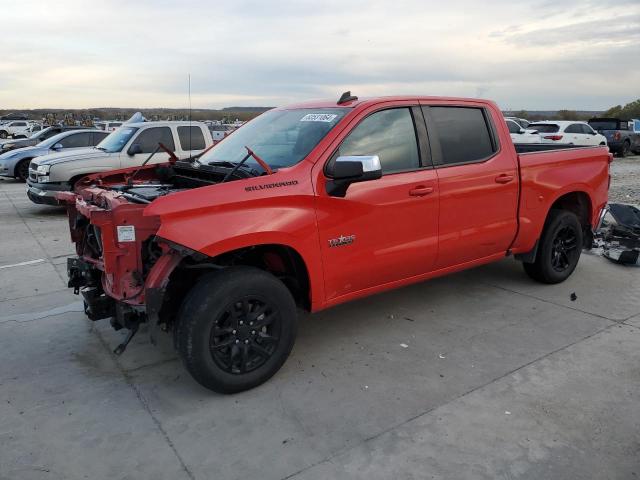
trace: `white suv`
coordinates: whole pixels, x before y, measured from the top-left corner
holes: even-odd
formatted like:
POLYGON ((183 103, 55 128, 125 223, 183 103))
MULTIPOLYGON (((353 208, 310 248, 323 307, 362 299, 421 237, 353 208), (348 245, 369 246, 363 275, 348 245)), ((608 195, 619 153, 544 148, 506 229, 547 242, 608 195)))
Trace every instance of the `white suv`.
POLYGON ((607 145, 606 137, 594 131, 588 123, 577 121, 542 121, 529 124, 528 128, 536 130, 541 134, 543 143, 554 143, 575 145, 582 146, 607 145))
POLYGON ((31 126, 31 122, 24 120, 17 120, 5 123, 0 126, 0 138, 4 139, 10 137, 16 138, 23 137, 27 137, 29 133, 29 129, 31 126))

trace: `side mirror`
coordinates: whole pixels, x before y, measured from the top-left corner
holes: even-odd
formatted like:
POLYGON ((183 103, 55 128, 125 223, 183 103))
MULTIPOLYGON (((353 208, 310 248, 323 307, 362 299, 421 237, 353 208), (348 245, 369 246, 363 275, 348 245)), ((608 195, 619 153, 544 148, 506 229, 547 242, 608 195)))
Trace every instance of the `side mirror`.
POLYGON ((360 182, 378 179, 382 177, 382 170, 379 157, 375 155, 373 156, 340 156, 330 163, 326 170, 326 174, 329 178, 326 185, 326 191, 331 196, 340 197, 344 197, 350 184, 360 182))
POLYGON ((521 129, 517 132, 520 134, 522 134, 526 133, 525 129, 523 128, 519 128, 521 129))
POLYGON ((57 144, 53 145, 52 149, 57 151, 64 148, 63 144, 59 143, 55 143, 57 144))
POLYGON ((132 155, 134 155, 143 153, 142 148, 140 144, 135 143, 130 146, 128 150, 128 155, 134 156, 132 155))

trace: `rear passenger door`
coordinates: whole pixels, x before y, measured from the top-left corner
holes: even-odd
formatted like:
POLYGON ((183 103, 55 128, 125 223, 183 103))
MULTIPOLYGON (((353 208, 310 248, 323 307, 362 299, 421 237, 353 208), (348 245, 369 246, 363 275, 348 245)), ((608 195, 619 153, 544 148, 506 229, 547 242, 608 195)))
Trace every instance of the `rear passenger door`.
POLYGON ((431 104, 423 106, 434 163, 438 176, 440 199, 439 232, 439 251, 435 267, 444 268, 480 259, 505 252, 513 241, 517 227, 518 182, 517 157, 511 145, 499 145, 497 127, 506 134, 507 130, 499 112, 488 109, 485 105, 470 103, 458 106, 431 104))

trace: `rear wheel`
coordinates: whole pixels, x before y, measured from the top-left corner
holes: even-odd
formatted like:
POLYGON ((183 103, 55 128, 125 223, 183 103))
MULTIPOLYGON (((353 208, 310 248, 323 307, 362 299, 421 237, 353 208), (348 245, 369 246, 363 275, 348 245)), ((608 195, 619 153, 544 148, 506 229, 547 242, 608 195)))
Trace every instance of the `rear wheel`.
POLYGON ((552 284, 559 283, 567 279, 572 273, 576 267, 580 257, 583 243, 583 234, 581 225, 576 215, 571 212, 560 210, 551 210, 540 240, 537 254, 534 263, 523 263, 524 270, 533 279, 543 283, 552 284))
POLYGON ((25 183, 29 174, 29 166, 31 159, 26 159, 19 162, 15 168, 15 174, 16 178, 25 183))
POLYGON ((205 387, 220 393, 234 393, 252 388, 266 381, 279 370, 291 351, 296 335, 296 306, 292 295, 282 282, 269 273, 253 267, 238 266, 225 269, 202 277, 185 298, 177 319, 176 342, 179 353, 187 369, 196 381, 205 387))

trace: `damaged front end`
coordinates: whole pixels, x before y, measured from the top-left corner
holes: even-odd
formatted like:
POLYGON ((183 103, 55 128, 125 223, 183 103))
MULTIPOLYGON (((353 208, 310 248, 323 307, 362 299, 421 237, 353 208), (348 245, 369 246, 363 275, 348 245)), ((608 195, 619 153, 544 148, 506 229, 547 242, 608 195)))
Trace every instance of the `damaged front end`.
POLYGON ((78 194, 68 192, 60 193, 58 199, 66 205, 72 239, 76 247, 77 257, 68 259, 68 286, 83 297, 85 313, 90 320, 109 318, 114 329, 128 328, 129 334, 123 343, 114 351, 118 354, 122 353, 142 322, 149 322, 153 341, 156 327, 162 323, 161 312, 167 285, 172 272, 185 256, 154 235, 160 226, 158 217, 142 215, 146 204, 131 203, 117 191, 96 187, 81 188, 78 194))
POLYGON ((600 219, 600 223, 597 232, 597 240, 602 248, 603 256, 617 263, 629 265, 640 265, 640 210, 633 206, 621 204, 609 204, 603 212, 600 219))

